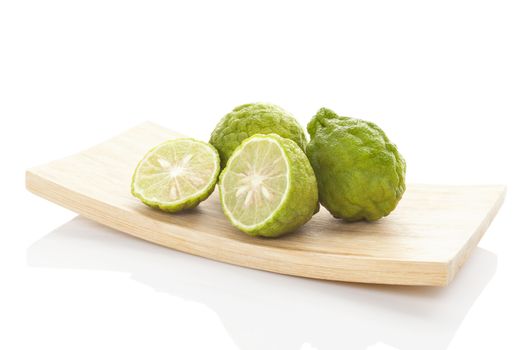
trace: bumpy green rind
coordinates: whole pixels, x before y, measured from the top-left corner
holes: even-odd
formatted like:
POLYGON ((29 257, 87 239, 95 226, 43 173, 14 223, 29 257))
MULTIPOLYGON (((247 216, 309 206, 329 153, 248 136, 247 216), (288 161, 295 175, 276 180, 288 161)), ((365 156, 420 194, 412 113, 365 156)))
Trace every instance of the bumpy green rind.
POLYGON ((319 196, 321 204, 328 209, 333 216, 351 221, 364 220, 370 221, 379 219, 387 215, 395 209, 405 190, 405 183, 406 163, 394 144, 390 142, 386 135, 376 124, 362 120, 339 116, 329 109, 323 108, 310 121, 307 128, 312 139, 306 147, 306 153, 316 174, 319 190, 319 196))
POLYGON ((234 151, 241 143, 245 139, 256 134, 267 134, 274 133, 292 140, 304 151, 306 147, 307 142, 305 134, 301 126, 292 115, 280 107, 276 105, 264 103, 254 103, 241 105, 233 109, 233 111, 224 116, 215 128, 211 135, 209 142, 218 150, 221 160, 221 167, 223 168, 234 151))
MULTIPOLYGON (((133 174, 131 184, 131 194, 143 202, 147 206, 158 209, 165 212, 174 213, 182 211, 182 210, 195 208, 200 203, 208 198, 214 191, 220 171, 220 167, 217 168, 213 175, 214 180, 205 189, 205 190, 198 195, 175 204, 165 204, 149 200, 140 195, 135 189, 135 177, 140 164, 149 154, 157 148, 168 142, 172 141, 174 140, 168 140, 150 149, 136 167, 133 174)), ((191 138, 183 138, 204 144, 212 150, 216 156, 216 161, 220 163, 219 155, 216 149, 209 143, 191 138)))
POLYGON ((241 150, 244 144, 255 138, 271 138, 278 141, 283 150, 290 169, 289 186, 288 194, 279 208, 277 208, 274 215, 268 220, 254 228, 247 230, 242 227, 237 226, 224 209, 224 204, 222 183, 226 170, 221 173, 219 180, 219 189, 222 207, 225 214, 233 225, 242 231, 252 236, 277 237, 294 230, 309 221, 314 214, 319 211, 317 183, 314 172, 306 156, 296 143, 288 139, 281 137, 276 134, 256 134, 242 142, 238 149, 241 150))

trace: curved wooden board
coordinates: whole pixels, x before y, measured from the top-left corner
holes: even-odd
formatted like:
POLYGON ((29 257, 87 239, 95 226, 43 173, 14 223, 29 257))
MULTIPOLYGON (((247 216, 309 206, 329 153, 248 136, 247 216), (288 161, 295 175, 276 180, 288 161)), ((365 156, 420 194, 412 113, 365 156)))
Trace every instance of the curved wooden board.
POLYGON ((163 213, 144 206, 130 194, 130 181, 134 168, 146 151, 164 140, 181 137, 176 133, 151 123, 145 123, 93 148, 63 159, 30 169, 26 174, 26 186, 31 192, 105 225, 151 242, 189 253, 232 264, 285 274, 338 281, 390 284, 443 286, 449 283, 480 239, 503 202, 505 186, 456 186, 410 185, 396 210, 389 216, 376 222, 347 223, 333 218, 323 209, 308 223, 297 231, 277 239, 252 238, 232 227, 222 213, 217 192, 195 209, 175 214, 163 213))

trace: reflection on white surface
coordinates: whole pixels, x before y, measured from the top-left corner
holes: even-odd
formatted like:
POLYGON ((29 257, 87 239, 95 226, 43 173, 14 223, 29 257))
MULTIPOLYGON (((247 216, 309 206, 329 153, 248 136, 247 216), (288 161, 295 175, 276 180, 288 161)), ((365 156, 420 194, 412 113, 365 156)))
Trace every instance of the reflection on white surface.
POLYGON ((27 257, 29 265, 41 267, 89 269, 129 273, 132 279, 150 286, 157 291, 167 293, 206 305, 218 314, 233 339, 241 349, 298 349, 307 344, 307 348, 321 349, 368 349, 382 343, 386 348, 413 349, 445 349, 470 307, 496 271, 497 259, 493 253, 477 248, 451 285, 445 288, 386 286, 328 282, 281 275, 224 264, 157 246, 105 227, 81 217, 77 217, 44 237, 29 248, 27 257))

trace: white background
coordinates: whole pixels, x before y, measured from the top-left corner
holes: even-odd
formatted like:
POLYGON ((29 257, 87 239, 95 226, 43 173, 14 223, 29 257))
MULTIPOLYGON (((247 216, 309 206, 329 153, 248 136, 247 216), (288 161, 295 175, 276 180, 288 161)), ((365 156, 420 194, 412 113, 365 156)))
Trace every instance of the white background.
POLYGON ((318 1, 86 1, 0 1, 0 140, 1 144, 0 349, 468 349, 523 349, 525 234, 521 217, 525 209, 523 122, 525 115, 525 12, 520 1, 318 1), (339 284, 283 276, 217 263, 155 246, 102 227, 24 191, 24 172, 27 168, 89 147, 147 119, 206 141, 216 122, 236 105, 253 101, 273 101, 293 113, 304 126, 321 105, 343 114, 371 120, 381 125, 407 159, 409 183, 506 184, 509 190, 504 206, 456 280, 448 288, 412 288, 339 284))

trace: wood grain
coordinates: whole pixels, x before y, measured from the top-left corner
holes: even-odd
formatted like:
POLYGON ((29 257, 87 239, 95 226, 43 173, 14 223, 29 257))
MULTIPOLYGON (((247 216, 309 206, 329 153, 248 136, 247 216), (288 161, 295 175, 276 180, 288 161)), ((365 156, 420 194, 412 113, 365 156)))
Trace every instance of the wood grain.
POLYGON ((181 137, 176 133, 151 123, 145 123, 93 148, 63 159, 30 169, 26 174, 26 186, 31 192, 105 225, 151 242, 189 253, 228 263, 280 273, 322 279, 355 282, 391 284, 444 286, 449 283, 483 235, 502 203, 505 195, 505 186, 456 186, 410 185, 396 210, 389 216, 376 222, 347 223, 333 218, 323 209, 308 223, 297 231, 277 239, 252 238, 232 227, 222 213, 217 192, 195 209, 177 214, 167 214, 146 207, 130 195, 130 180, 135 166, 147 150, 164 140, 181 137))

